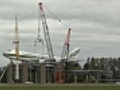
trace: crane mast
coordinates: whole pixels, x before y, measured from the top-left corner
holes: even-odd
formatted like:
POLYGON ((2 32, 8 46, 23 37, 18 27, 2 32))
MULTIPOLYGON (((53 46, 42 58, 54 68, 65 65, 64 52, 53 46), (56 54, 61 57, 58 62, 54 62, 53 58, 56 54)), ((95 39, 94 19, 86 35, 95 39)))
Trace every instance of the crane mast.
POLYGON ((13 43, 15 44, 15 48, 16 58, 17 61, 16 66, 15 79, 18 80, 19 80, 19 67, 18 63, 19 57, 19 43, 18 30, 18 24, 17 15, 15 15, 15 41, 13 43))
POLYGON ((68 31, 64 44, 62 50, 61 59, 64 60, 70 58, 68 57, 69 53, 69 49, 70 43, 69 45, 70 41, 70 36, 71 28, 69 28, 68 31))
POLYGON ((39 4, 39 8, 41 13, 42 22, 43 30, 45 37, 46 44, 47 50, 49 57, 50 60, 55 60, 54 57, 52 45, 50 38, 49 30, 46 20, 45 13, 42 6, 42 5, 41 1, 39 4))
POLYGON ((66 69, 65 76, 65 81, 67 84, 68 77, 67 79, 68 67, 69 54, 70 40, 70 36, 71 28, 69 28, 68 31, 64 44, 62 50, 61 59, 63 63, 64 61, 65 67, 65 71, 66 69))
POLYGON ((19 43, 18 30, 18 25, 17 14, 15 17, 15 39, 14 44, 15 42, 15 48, 16 58, 18 61, 19 57, 19 43))

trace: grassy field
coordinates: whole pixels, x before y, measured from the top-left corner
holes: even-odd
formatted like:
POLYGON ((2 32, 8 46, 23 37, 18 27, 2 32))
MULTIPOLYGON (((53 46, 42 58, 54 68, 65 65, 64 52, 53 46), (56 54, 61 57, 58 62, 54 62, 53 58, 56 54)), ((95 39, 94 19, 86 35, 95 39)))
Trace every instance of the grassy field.
POLYGON ((73 85, 69 86, 46 86, 32 85, 0 85, 0 90, 120 90, 120 86, 93 86, 95 85, 91 86, 93 85, 88 86, 87 84, 87 86, 83 85, 85 86, 71 86, 73 85))

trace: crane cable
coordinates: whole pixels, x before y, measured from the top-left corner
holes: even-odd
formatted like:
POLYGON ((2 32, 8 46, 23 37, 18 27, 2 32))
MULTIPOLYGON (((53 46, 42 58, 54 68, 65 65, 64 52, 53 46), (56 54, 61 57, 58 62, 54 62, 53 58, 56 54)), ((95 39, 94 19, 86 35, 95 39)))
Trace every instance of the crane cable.
POLYGON ((42 39, 40 35, 40 24, 39 13, 38 14, 38 35, 34 43, 34 45, 35 47, 36 43, 40 43, 41 41, 42 45, 44 44, 42 39))
POLYGON ((68 25, 67 25, 63 22, 62 21, 60 18, 51 11, 44 5, 44 6, 46 9, 47 10, 60 22, 67 28, 69 28, 68 25))
MULTIPOLYGON (((37 43, 42 43, 42 56, 43 54, 43 50, 44 42, 41 36, 40 35, 40 29, 41 31, 40 26, 41 28, 40 23, 40 14, 39 13, 40 11, 38 9, 38 35, 34 43, 34 47, 35 45, 36 47, 37 43)), ((34 49, 35 51, 35 46, 34 49)))

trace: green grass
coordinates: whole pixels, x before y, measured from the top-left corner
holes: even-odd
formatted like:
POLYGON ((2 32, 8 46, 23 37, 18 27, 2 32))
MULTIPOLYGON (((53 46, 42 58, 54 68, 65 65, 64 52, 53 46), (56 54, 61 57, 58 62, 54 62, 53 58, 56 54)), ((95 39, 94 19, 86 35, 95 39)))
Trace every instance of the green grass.
POLYGON ((32 85, 28 86, 30 85, 24 86, 12 86, 14 85, 10 86, 11 85, 7 86, 6 85, 4 86, 0 86, 0 90, 120 90, 120 86, 30 86, 32 85))

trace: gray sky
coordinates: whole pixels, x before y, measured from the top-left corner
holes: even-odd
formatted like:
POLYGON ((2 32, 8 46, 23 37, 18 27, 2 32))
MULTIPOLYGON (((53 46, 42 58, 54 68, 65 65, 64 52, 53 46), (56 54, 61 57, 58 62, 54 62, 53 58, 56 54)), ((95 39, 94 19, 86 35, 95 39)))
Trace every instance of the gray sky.
MULTIPOLYGON (((80 59, 85 59, 88 57, 119 57, 120 49, 120 41, 119 43, 120 38, 119 33, 120 35, 120 9, 119 11, 120 5, 120 0, 63 0, 41 0, 42 1, 44 5, 45 12, 49 29, 54 52, 55 55, 61 55, 62 47, 67 31, 69 27, 72 28, 70 42, 70 50, 74 49, 76 47, 80 47, 81 51, 78 57, 80 59), (49 8, 50 12, 51 11, 58 17, 62 20, 62 23, 57 20, 54 16, 50 14, 48 10, 45 9, 45 7, 49 8), (68 26, 66 28, 63 24, 63 23, 68 26)), ((20 45, 20 49, 23 50, 37 53, 41 53, 41 51, 42 47, 40 43, 38 46, 34 47, 34 43, 36 36, 37 38, 38 20, 38 2, 40 2, 40 0, 5 0, 0 0, 0 47, 1 45, 0 52, 0 66, 3 66, 10 62, 9 61, 9 60, 3 57, 2 54, 5 51, 9 49, 14 48, 13 42, 14 40, 15 27, 14 22, 15 13, 17 13, 19 22, 19 31, 20 45)), ((41 35, 44 39, 42 29, 41 31, 41 35)), ((44 52, 46 55, 46 49, 44 45, 44 52)))

